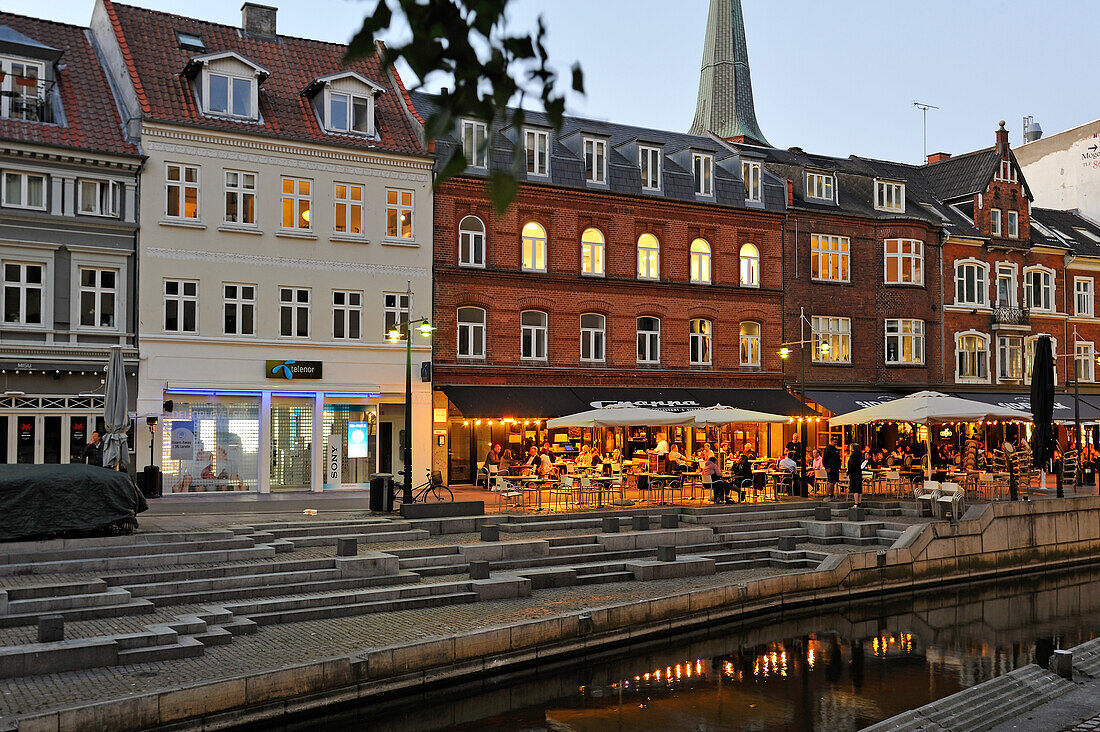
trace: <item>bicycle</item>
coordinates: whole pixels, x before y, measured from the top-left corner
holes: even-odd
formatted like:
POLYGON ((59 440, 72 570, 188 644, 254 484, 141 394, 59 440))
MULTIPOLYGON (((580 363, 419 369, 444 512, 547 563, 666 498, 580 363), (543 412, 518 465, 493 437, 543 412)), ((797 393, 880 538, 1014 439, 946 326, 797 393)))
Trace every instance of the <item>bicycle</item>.
MULTIPOLYGON (((444 484, 440 471, 426 470, 428 478, 425 482, 413 487, 411 494, 411 503, 426 503, 430 501, 443 502, 454 502, 454 495, 450 488, 444 484)), ((394 506, 403 503, 403 491, 397 487, 394 492, 394 506)), ((403 471, 399 471, 399 475, 403 475, 403 471)))

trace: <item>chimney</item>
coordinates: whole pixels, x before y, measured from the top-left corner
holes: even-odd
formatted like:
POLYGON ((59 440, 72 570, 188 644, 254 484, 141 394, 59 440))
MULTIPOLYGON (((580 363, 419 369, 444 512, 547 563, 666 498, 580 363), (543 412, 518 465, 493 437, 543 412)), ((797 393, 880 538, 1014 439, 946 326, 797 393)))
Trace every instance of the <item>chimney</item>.
POLYGON ((249 2, 245 2, 242 6, 242 29, 245 35, 272 38, 276 38, 276 20, 277 8, 249 2))
POLYGON ((942 161, 950 158, 952 154, 945 152, 937 152, 929 155, 927 159, 927 163, 930 164, 942 161))
POLYGON ((1005 121, 1001 120, 999 123, 999 128, 996 133, 996 138, 997 142, 996 147, 996 153, 1003 155, 1008 150, 1009 144, 1009 134, 1005 126, 1005 121))

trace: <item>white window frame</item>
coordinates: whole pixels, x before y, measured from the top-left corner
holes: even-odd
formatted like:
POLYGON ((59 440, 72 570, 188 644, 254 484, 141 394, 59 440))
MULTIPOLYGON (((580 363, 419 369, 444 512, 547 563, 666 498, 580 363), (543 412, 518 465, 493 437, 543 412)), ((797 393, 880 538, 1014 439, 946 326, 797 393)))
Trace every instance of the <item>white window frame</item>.
POLYGON ((548 360, 548 330, 549 318, 548 313, 538 310, 525 310, 520 313, 521 334, 520 345, 520 352, 521 360, 544 362, 548 360), (541 316, 541 322, 535 323, 524 323, 525 315, 541 316))
POLYGON ((457 308, 456 315, 457 332, 456 353, 457 358, 467 360, 484 360, 486 356, 486 346, 487 314, 485 309, 477 306, 464 306, 457 308), (480 321, 462 320, 463 310, 480 312, 480 321), (465 354, 461 353, 464 345, 469 351, 465 354))
POLYGON ((1095 310, 1094 287, 1094 279, 1090 277, 1074 277, 1074 291, 1075 315, 1079 317, 1093 317, 1095 310))
POLYGON ((742 160, 742 176, 745 187, 745 202, 756 203, 762 202, 762 167, 760 162, 742 160))
POLYGON ((119 266, 78 262, 74 264, 75 313, 74 327, 83 331, 95 331, 116 332, 120 331, 120 322, 125 319, 125 314, 120 312, 119 308, 122 303, 122 288, 121 279, 123 272, 119 266), (113 299, 114 325, 98 325, 101 316, 102 298, 109 295, 113 299), (94 300, 95 324, 87 325, 82 322, 83 310, 83 298, 86 293, 91 294, 94 300), (114 287, 104 287, 101 283, 103 272, 110 272, 114 274, 114 287), (83 276, 84 271, 94 272, 96 282, 91 285, 84 285, 83 276))
POLYGON ((279 337, 285 339, 309 339, 312 334, 312 287, 279 286, 278 290, 279 294, 279 337), (290 310, 291 320, 291 333, 283 333, 283 317, 286 310, 290 310), (298 329, 303 311, 305 315, 306 331, 305 335, 299 334, 298 329), (301 293, 305 293, 306 300, 299 300, 301 293), (284 299, 289 294, 291 299, 284 299))
POLYGON ((601 313, 581 313, 580 320, 580 361, 587 363, 604 363, 606 359, 606 316, 601 313), (599 319, 599 327, 584 326, 585 317, 594 317, 599 319), (591 355, 596 351, 597 343, 599 349, 600 357, 596 358, 591 355), (589 356, 584 356, 587 344, 589 356))
POLYGON ((364 185, 340 181, 334 181, 333 188, 333 235, 342 238, 353 238, 362 240, 366 238, 364 223, 365 201, 366 194, 364 185), (357 190, 359 198, 355 199, 354 194, 357 190), (339 193, 343 187, 343 196, 339 193), (341 224, 345 230, 340 230, 341 224), (358 227, 358 231, 353 230, 358 227))
POLYGON ((995 176, 995 180, 1006 182, 1018 183, 1018 177, 1015 168, 1010 159, 1002 159, 1001 163, 995 176))
POLYGON ((97 216, 115 218, 119 217, 121 208, 122 186, 120 182, 111 180, 80 178, 76 182, 77 199, 76 210, 77 215, 97 216), (90 207, 86 207, 88 195, 85 190, 87 186, 92 188, 90 207))
POLYGON ((748 241, 739 248, 739 282, 741 287, 759 288, 761 284, 761 260, 758 246, 748 241))
POLYGON ((1056 293, 1056 273, 1051 268, 1035 265, 1037 266, 1026 267, 1023 271, 1025 304, 1030 311, 1046 313, 1052 313, 1057 312, 1056 293), (1038 275, 1044 280, 1042 289, 1045 293, 1039 305, 1034 304, 1035 288, 1031 280, 1033 275, 1038 275))
POLYGON ((583 151, 586 180, 589 184, 607 185, 607 175, 608 163, 607 156, 608 146, 606 140, 593 137, 583 137, 583 151))
POLYGON ((410 242, 414 240, 415 234, 415 191, 407 189, 386 188, 386 238, 392 241, 410 242), (408 216, 408 227, 402 225, 404 215, 408 216), (391 218, 396 227, 391 227, 391 218), (406 193, 408 198, 408 203, 405 202, 406 193))
POLYGON ((581 243, 581 276, 596 277, 605 277, 606 265, 606 240, 602 231, 595 227, 588 227, 582 232, 581 243), (598 241, 591 237, 586 242, 586 235, 594 231, 598 236, 598 241))
POLYGON ((637 364, 642 365, 660 365, 661 319, 655 316, 639 316, 636 320, 636 326, 637 364), (651 320, 656 323, 656 330, 642 331, 640 327, 643 320, 651 320), (643 337, 645 340, 643 349, 643 337))
POLYGON ((328 131, 344 134, 372 137, 375 133, 375 122, 374 96, 358 94, 346 91, 338 91, 330 89, 326 84, 324 101, 325 127, 328 131), (347 121, 347 127, 340 127, 336 125, 332 111, 332 106, 337 96, 346 99, 347 109, 346 117, 347 121), (354 120, 354 114, 355 104, 358 99, 366 102, 366 130, 355 129, 354 120))
POLYGON ((224 335, 248 337, 254 337, 257 332, 257 321, 256 294, 258 290, 258 285, 254 283, 228 282, 222 282, 223 305, 222 310, 222 331, 224 335), (226 314, 229 309, 233 311, 236 324, 236 330, 229 330, 226 320, 226 314), (251 297, 246 296, 244 288, 251 288, 251 297), (235 294, 230 294, 226 288, 235 288, 235 294), (248 327, 246 328, 246 314, 248 327))
POLYGON ((0 82, 0 105, 0 118, 28 121, 45 121, 43 120, 28 120, 24 110, 23 116, 14 114, 13 104, 17 99, 23 101, 29 97, 26 93, 16 89, 15 75, 11 65, 19 64, 25 67, 33 67, 37 69, 34 99, 39 103, 44 102, 45 77, 45 66, 43 62, 17 57, 5 56, 0 58, 0 69, 3 73, 3 78, 0 82))
POLYGON ((925 365, 925 323, 922 319, 904 318, 890 318, 885 320, 885 363, 891 365, 921 366, 925 365), (906 346, 908 344, 911 357, 905 359, 906 346), (891 359, 891 346, 892 342, 894 346, 895 358, 891 359))
POLYGON ((1007 218, 1007 236, 1014 239, 1019 238, 1019 212, 1015 210, 1009 210, 1006 212, 1007 218))
POLYGON ((460 123, 460 137, 462 144, 462 149, 469 168, 487 170, 489 146, 488 141, 488 127, 485 122, 474 119, 462 119, 460 123))
POLYGON ((713 321, 705 318, 690 318, 689 323, 689 366, 711 366, 713 359, 713 321))
POLYGON ((995 208, 990 208, 990 230, 991 236, 995 236, 1000 237, 1002 234, 1002 214, 1001 209, 995 208))
POLYGON ((258 84, 256 75, 244 76, 204 67, 202 75, 203 111, 204 115, 239 119, 254 120, 258 119, 258 84), (211 105, 210 82, 213 76, 225 77, 227 86, 226 101, 227 110, 223 111, 213 109, 211 105), (233 111, 234 99, 236 93, 234 81, 245 81, 249 86, 248 96, 249 100, 249 110, 247 114, 238 114, 233 111))
POLYGON ((235 170, 225 169, 223 173, 224 193, 223 222, 229 226, 256 228, 257 224, 256 218, 256 196, 258 175, 250 171, 235 170), (244 220, 247 209, 246 202, 251 197, 252 209, 252 221, 244 220), (236 219, 230 217, 230 199, 236 199, 236 219), (231 183, 231 176, 236 176, 236 183, 231 183), (250 178, 251 186, 247 185, 250 178))
POLYGON ((894 213, 905 213, 905 183, 899 182, 875 179, 875 198, 874 205, 876 210, 894 213))
POLYGON ((2 180, 2 191, 0 191, 0 203, 6 208, 12 208, 43 211, 47 210, 49 194, 48 187, 48 177, 44 174, 5 169, 0 172, 0 180, 2 180), (37 179, 41 181, 42 199, 42 204, 38 206, 27 204, 31 179, 37 179), (9 176, 19 177, 19 203, 14 203, 9 202, 9 176))
POLYGON ((332 290, 331 298, 333 311, 332 336, 334 340, 343 341, 357 341, 362 339, 363 331, 363 292, 358 290, 339 290, 332 290), (338 334, 337 329, 338 322, 343 326, 343 335, 338 334))
POLYGON ((825 201, 832 203, 836 201, 836 186, 835 175, 827 173, 812 171, 806 171, 806 198, 810 200, 825 201))
POLYGON ((692 171, 694 183, 694 189, 696 196, 707 197, 714 197, 714 154, 692 152, 692 171))
POLYGON ((1095 381, 1095 350, 1094 343, 1090 341, 1077 341, 1075 344, 1075 374, 1079 382, 1087 382, 1091 383, 1095 381))
POLYGON ((282 175, 280 183, 280 230, 286 232, 311 232, 313 228, 313 220, 312 193, 314 189, 314 179, 282 175), (294 217, 292 226, 287 226, 285 219, 285 206, 288 201, 291 202, 294 217), (304 183, 308 185, 308 193, 302 193, 300 186, 304 183), (292 191, 286 192, 286 182, 291 182, 292 191), (300 225, 305 218, 305 226, 300 225), (304 213, 302 207, 303 201, 305 205, 304 213))
POLYGON ((408 292, 384 292, 382 306, 383 320, 382 325, 383 337, 388 339, 390 331, 397 330, 401 332, 400 340, 404 341, 408 336, 408 322, 411 318, 411 310, 408 292), (403 321, 407 324, 402 326, 403 321))
POLYGON ((470 268, 486 268, 486 227, 481 218, 475 215, 466 215, 459 221, 459 266, 470 268), (480 227, 480 231, 474 228, 464 228, 468 222, 473 223, 480 227))
POLYGON ((990 338, 989 334, 974 330, 955 333, 955 383, 990 383, 990 338), (961 346, 964 340, 968 341, 972 339, 978 339, 978 348, 972 351, 967 349, 966 353, 973 353, 974 365, 977 372, 975 375, 963 375, 960 368, 960 357, 963 352, 961 346), (984 376, 980 373, 984 364, 984 376))
POLYGON ((660 281, 660 241, 656 236, 647 232, 639 236, 636 247, 637 251, 637 279, 655 281, 660 281), (643 240, 646 240, 647 244, 643 247, 643 240), (651 238, 653 245, 648 244, 651 238))
POLYGON ((531 177, 550 178, 550 134, 548 130, 528 127, 523 129, 527 176, 531 177))
POLYGON ((989 276, 988 278, 989 268, 988 264, 976 259, 968 259, 964 260, 956 260, 954 268, 955 273, 954 282, 954 305, 966 307, 984 308, 989 307, 988 286, 989 276), (979 297, 975 300, 960 299, 959 282, 965 283, 966 279, 964 271, 972 268, 977 273, 974 280, 975 286, 975 293, 979 297))
POLYGON ((548 272, 548 235, 545 227, 540 222, 532 220, 525 223, 521 230, 521 271, 528 272, 548 272), (526 233, 527 227, 532 225, 537 226, 541 231, 542 236, 534 236, 534 229, 530 234, 526 233))
POLYGON ((994 289, 994 302, 997 307, 1016 307, 1018 303, 1017 284, 1017 265, 1009 263, 998 262, 995 271, 995 279, 993 283, 994 289), (1000 284, 1002 280, 1007 281, 1009 285, 1006 302, 1001 302, 1001 297, 1000 284))
POLYGON ((638 145, 639 167, 642 189, 650 191, 659 191, 662 187, 662 148, 653 146, 638 145))
POLYGON ((201 217, 201 167, 181 163, 165 162, 165 202, 164 217, 169 220, 192 221, 199 221, 201 217), (186 211, 187 192, 191 190, 194 192, 195 204, 194 216, 187 216, 186 211), (176 201, 178 214, 170 214, 170 203, 174 198, 176 201), (171 179, 172 170, 178 171, 179 179, 171 179), (194 171, 194 181, 187 180, 189 171, 194 171))
POLYGON ((997 342, 997 353, 998 381, 1022 381, 1024 377, 1024 338, 1019 335, 998 335, 997 342))
POLYGON ((174 333, 189 334, 198 333, 200 328, 199 289, 199 281, 191 279, 163 278, 162 283, 162 331, 168 333, 174 333), (167 317, 168 303, 175 302, 177 306, 176 318, 178 327, 172 330, 168 326, 167 317), (186 323, 185 313, 188 307, 190 303, 194 311, 194 328, 189 330, 185 327, 186 323), (178 285, 178 291, 173 294, 168 293, 170 282, 178 285), (187 293, 188 285, 194 285, 192 294, 187 293))
POLYGON ((741 367, 759 368, 761 364, 761 344, 762 332, 761 323, 754 321, 742 321, 739 325, 739 358, 741 367), (746 333, 746 326, 755 326, 756 333, 746 333))
POLYGON ((708 241, 699 237, 692 241, 689 251, 690 261, 689 273, 691 284, 712 284, 712 247, 708 241), (705 251, 695 249, 697 244, 705 246, 705 251))
POLYGON ((13 256, 0 260, 0 327, 7 329, 25 329, 42 330, 52 326, 52 293, 48 285, 52 280, 52 267, 50 261, 30 259, 19 256, 13 252, 13 256), (6 322, 2 320, 6 311, 6 304, 7 291, 10 286, 17 291, 19 300, 19 321, 6 322), (27 323, 27 306, 28 294, 32 291, 37 291, 39 300, 40 322, 34 323, 27 323), (6 267, 9 265, 19 266, 20 280, 9 283, 6 279, 6 267), (41 278, 39 283, 27 282, 27 267, 41 267, 41 278))
POLYGON ((822 364, 833 364, 846 365, 851 364, 851 319, 846 317, 814 315, 811 319, 812 347, 812 362, 822 364), (829 347, 828 351, 823 351, 821 347, 823 343, 828 343, 829 347))
POLYGON ((851 244, 850 237, 845 236, 811 233, 811 277, 813 281, 829 283, 849 283, 851 279, 851 244))
POLYGON ((924 242, 916 239, 899 239, 884 239, 884 284, 890 284, 924 286, 924 242), (891 281, 891 262, 895 262, 898 275, 898 279, 891 281))

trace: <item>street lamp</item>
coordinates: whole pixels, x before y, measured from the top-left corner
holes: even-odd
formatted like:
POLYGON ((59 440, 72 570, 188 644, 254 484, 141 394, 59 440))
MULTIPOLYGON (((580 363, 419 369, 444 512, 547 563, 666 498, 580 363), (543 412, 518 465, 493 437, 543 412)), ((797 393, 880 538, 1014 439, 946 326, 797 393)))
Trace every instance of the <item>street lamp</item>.
MULTIPOLYGON (((807 409, 806 400, 805 375, 805 347, 808 343, 812 346, 813 340, 807 341, 804 336, 804 325, 809 322, 804 312, 804 308, 800 308, 800 340, 796 342, 786 342, 782 344, 778 354, 782 360, 788 360, 792 352, 790 346, 798 345, 801 352, 800 365, 801 369, 800 384, 800 395, 803 408, 803 418, 807 409)), ((800 467, 800 490, 806 490, 806 444, 807 440, 806 427, 806 421, 802 420, 800 430, 801 452, 799 463, 800 467)), ((815 347, 821 355, 829 354, 830 346, 827 341, 823 341, 815 347)))
MULTIPOLYGON (((388 332, 387 339, 392 343, 398 343, 405 335, 406 347, 405 401, 405 435, 402 455, 403 465, 402 503, 412 503, 412 451, 411 447, 412 425, 412 395, 411 326, 419 324, 417 331, 425 338, 430 338, 434 328, 426 317, 413 320, 407 317, 393 324, 395 327, 388 332), (404 325, 405 331, 400 330, 404 325)), ((412 298, 411 281, 408 281, 407 293, 407 302, 411 313, 412 298)))

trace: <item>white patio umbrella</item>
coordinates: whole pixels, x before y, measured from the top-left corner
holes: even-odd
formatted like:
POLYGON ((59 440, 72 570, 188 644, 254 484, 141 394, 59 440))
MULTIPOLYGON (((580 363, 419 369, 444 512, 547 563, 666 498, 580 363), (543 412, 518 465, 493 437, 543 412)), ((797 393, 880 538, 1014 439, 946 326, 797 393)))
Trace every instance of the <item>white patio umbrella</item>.
POLYGON ((1031 421, 1031 414, 1020 410, 979 402, 932 391, 922 391, 898 399, 840 415, 829 420, 831 426, 862 424, 879 421, 907 422, 926 425, 947 422, 973 422, 993 419, 1031 421))
POLYGON ((787 423, 790 418, 786 416, 737 408, 718 404, 713 406, 697 409, 683 414, 683 416, 691 418, 693 424, 697 426, 722 425, 741 423, 787 423))
POLYGON ((677 413, 638 407, 628 402, 624 402, 570 415, 554 418, 547 421, 547 428, 580 427, 650 426, 685 425, 693 423, 685 411, 677 413))

